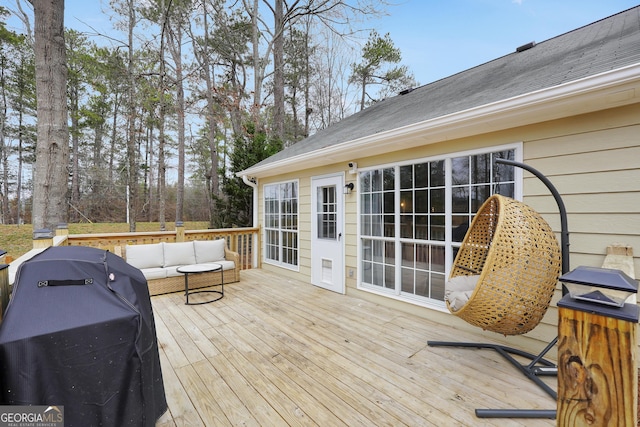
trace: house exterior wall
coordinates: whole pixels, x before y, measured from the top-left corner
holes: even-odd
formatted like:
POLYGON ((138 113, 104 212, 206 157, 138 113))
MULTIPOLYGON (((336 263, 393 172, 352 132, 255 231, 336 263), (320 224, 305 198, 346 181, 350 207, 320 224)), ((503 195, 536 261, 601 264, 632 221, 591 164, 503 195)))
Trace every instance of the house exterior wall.
MULTIPOLYGON (((401 162, 409 160, 510 144, 522 145, 523 162, 543 173, 558 189, 567 208, 571 248, 571 269, 580 265, 601 266, 608 246, 617 243, 625 243, 634 249, 636 280, 640 275, 640 103, 628 106, 467 138, 436 143, 408 150, 401 150, 373 157, 355 158, 317 168, 260 179, 259 184, 259 220, 263 220, 263 185, 297 179, 299 183, 299 266, 297 270, 289 270, 262 262, 262 267, 295 278, 308 281, 310 277, 311 229, 311 180, 313 176, 335 173, 345 173, 345 183, 356 182, 356 176, 348 173, 348 161, 357 161, 359 169, 401 162)), ((432 309, 358 289, 357 278, 358 261, 357 212, 358 186, 351 195, 345 195, 345 276, 347 293, 431 319, 437 323, 453 324, 463 330, 481 335, 486 334, 445 311, 432 309)), ((560 222, 557 206, 551 194, 539 180, 525 171, 522 185, 524 201, 542 214, 559 236, 560 222)), ((557 311, 555 304, 561 295, 559 286, 552 306, 539 326, 525 336, 508 338, 505 342, 536 353, 557 334, 557 311)), ((486 333, 493 341, 504 338, 492 333, 486 333)))

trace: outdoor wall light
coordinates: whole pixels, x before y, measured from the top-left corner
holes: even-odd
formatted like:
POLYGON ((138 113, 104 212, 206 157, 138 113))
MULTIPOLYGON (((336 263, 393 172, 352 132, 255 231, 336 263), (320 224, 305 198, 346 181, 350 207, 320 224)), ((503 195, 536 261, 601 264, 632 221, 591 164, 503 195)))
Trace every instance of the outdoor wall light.
POLYGON ((343 193, 346 194, 350 194, 354 188, 354 184, 351 182, 347 184, 344 187, 343 193))

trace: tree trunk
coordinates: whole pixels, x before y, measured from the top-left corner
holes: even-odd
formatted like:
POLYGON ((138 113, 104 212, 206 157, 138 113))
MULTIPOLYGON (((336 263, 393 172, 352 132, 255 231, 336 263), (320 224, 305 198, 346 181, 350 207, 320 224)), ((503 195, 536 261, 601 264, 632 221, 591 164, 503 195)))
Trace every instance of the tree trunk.
POLYGON ((79 122, 78 118, 79 112, 78 88, 76 85, 80 84, 76 79, 72 79, 74 87, 69 88, 71 111, 71 197, 71 204, 73 208, 72 210, 71 217, 72 222, 77 222, 79 216, 76 209, 80 209, 80 190, 79 151, 79 122))
POLYGON ((360 109, 361 111, 364 110, 365 106, 366 94, 366 86, 367 82, 366 77, 363 77, 362 80, 361 100, 360 105, 360 109))
POLYGON ((23 130, 23 114, 24 113, 20 112, 19 117, 19 130, 20 128, 18 143, 18 167, 16 183, 16 224, 21 225, 22 223, 22 205, 21 207, 22 199, 22 184, 23 156, 23 150, 24 138, 25 138, 23 130))
POLYGON ((154 154, 154 128, 153 124, 149 124, 148 128, 147 151, 148 161, 147 159, 148 171, 148 175, 145 181, 148 185, 147 192, 148 216, 148 222, 152 222, 156 211, 155 209, 154 190, 154 163, 155 159, 154 154))
POLYGON ((3 224, 7 223, 10 213, 8 198, 8 148, 5 144, 5 126, 7 119, 7 106, 6 85, 4 55, 2 54, 0 66, 0 89, 2 102, 0 116, 0 159, 2 159, 3 167, 3 171, 2 176, 3 180, 0 204, 0 223, 3 224))
POLYGON ((136 232, 137 198, 137 167, 136 137, 135 126, 135 86, 133 34, 135 23, 135 15, 134 0, 128 0, 128 9, 129 13, 128 20, 128 64, 127 68, 129 88, 128 89, 127 147, 128 172, 127 177, 128 207, 127 205, 128 212, 129 232, 136 232))
POLYGON ((176 211, 175 222, 183 222, 184 202, 185 164, 185 98, 184 96, 181 49, 182 39, 182 22, 178 21, 175 25, 175 28, 169 30, 169 35, 170 49, 175 64, 176 94, 176 101, 175 105, 177 117, 178 149, 178 169, 176 199, 176 211))
POLYGON ((309 48, 310 40, 309 34, 310 30, 309 26, 309 20, 307 20, 305 27, 305 50, 307 54, 304 63, 304 82, 305 80, 304 89, 304 101, 305 105, 304 114, 305 112, 304 121, 304 136, 305 138, 309 136, 309 132, 310 126, 309 119, 312 112, 310 101, 311 74, 310 71, 311 53, 311 49, 309 48))
MULTIPOLYGON (((165 104, 166 82, 165 45, 166 32, 164 31, 166 16, 164 13, 162 24, 163 30, 161 34, 160 58, 160 73, 159 116, 158 125, 159 129, 158 140, 158 206, 158 213, 161 232, 166 230, 166 220, 165 216, 166 212, 166 178, 165 155, 165 125, 166 109, 165 104)), ((164 2, 161 9, 164 10, 164 2)))
POLYGON ((204 41, 203 46, 203 52, 196 57, 201 58, 206 86, 208 135, 207 134, 211 162, 210 171, 207 177, 207 198, 209 210, 209 223, 212 227, 214 223, 214 219, 217 209, 217 198, 219 195, 219 183, 218 172, 219 160, 216 139, 217 128, 214 99, 213 97, 214 83, 210 60, 210 55, 208 54, 209 38, 209 31, 207 15, 206 1, 203 10, 204 41))
POLYGON ((275 30, 273 44, 274 76, 274 89, 273 87, 274 99, 273 130, 276 138, 282 141, 284 138, 284 29, 283 0, 275 0, 274 26, 275 30))
MULTIPOLYGON (((5 144, 4 132, 0 129, 0 157, 2 160, 2 166, 3 170, 2 175, 2 188, 0 191, 1 195, 0 204, 0 224, 6 224, 10 222, 11 212, 9 201, 9 164, 8 159, 9 155, 8 148, 5 144)), ((4 127, 1 124, 0 127, 4 127)))
POLYGON ((262 89, 262 84, 264 79, 265 61, 261 61, 260 50, 260 30, 258 26, 259 9, 258 8, 258 0, 254 0, 252 9, 248 11, 251 17, 252 29, 252 57, 254 72, 254 99, 252 109, 253 122, 255 123, 257 129, 262 129, 260 122, 260 116, 262 89))
POLYGON ((64 0, 37 0, 32 3, 34 8, 35 26, 36 92, 38 109, 36 157, 36 162, 33 174, 33 215, 32 222, 34 230, 46 228, 53 231, 59 223, 67 222, 67 194, 69 149, 66 83, 67 79, 66 56, 64 37, 64 0))
POLYGON ((114 97, 113 110, 112 124, 111 131, 111 142, 109 151, 108 170, 108 180, 109 190, 110 194, 113 191, 114 177, 115 157, 116 155, 117 139, 117 130, 118 128, 117 123, 120 100, 118 91, 116 92, 114 97))

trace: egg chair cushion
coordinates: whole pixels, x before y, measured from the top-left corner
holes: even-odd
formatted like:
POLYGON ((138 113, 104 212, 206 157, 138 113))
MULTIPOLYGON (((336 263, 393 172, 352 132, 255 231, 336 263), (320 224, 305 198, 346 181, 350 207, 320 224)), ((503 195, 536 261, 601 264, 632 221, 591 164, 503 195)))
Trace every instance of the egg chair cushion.
POLYGON ((480 276, 478 275, 462 275, 451 278, 445 285, 445 299, 449 305, 449 306, 452 311, 456 311, 463 307, 467 303, 473 292, 480 276))

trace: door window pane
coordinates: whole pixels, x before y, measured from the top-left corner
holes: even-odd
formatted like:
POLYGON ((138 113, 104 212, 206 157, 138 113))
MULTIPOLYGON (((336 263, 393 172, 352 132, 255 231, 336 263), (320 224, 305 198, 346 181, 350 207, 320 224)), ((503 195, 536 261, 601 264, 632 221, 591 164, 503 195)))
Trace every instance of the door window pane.
POLYGON ((337 236, 336 232, 337 222, 337 207, 336 186, 327 186, 323 187, 318 187, 317 192, 317 237, 320 239, 331 239, 335 240, 337 236))

